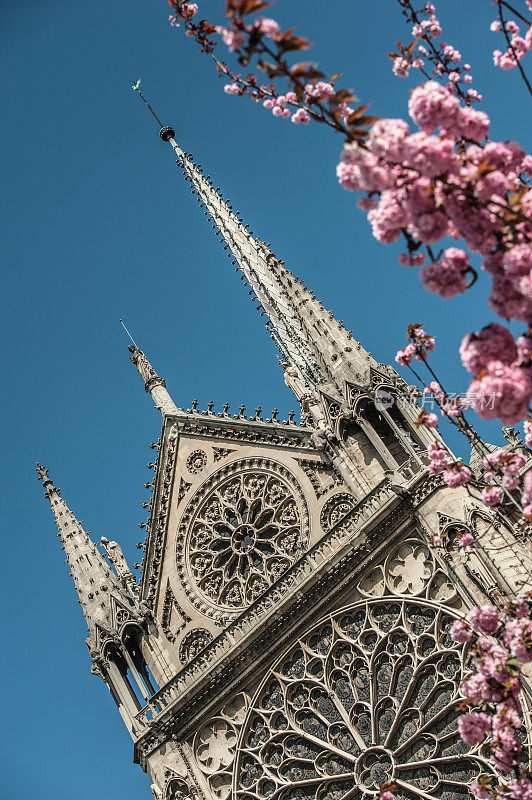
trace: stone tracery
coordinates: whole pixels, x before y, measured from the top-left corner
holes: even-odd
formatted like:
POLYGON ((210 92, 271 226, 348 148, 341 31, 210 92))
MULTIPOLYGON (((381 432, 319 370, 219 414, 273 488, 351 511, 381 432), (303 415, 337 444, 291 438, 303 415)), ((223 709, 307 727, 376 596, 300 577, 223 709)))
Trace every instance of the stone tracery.
POLYGON ((471 750, 463 743, 457 731, 458 689, 464 667, 464 648, 450 640, 449 629, 455 618, 452 612, 436 604, 414 599, 387 598, 362 601, 332 615, 306 633, 270 671, 253 701, 242 730, 234 774, 234 800, 256 800, 270 797, 280 800, 371 800, 378 797, 380 784, 392 780, 396 784, 395 795, 402 800, 431 797, 449 800, 468 796, 467 784, 481 773, 492 770, 478 747, 471 750))
POLYGON ((237 609, 246 607, 265 591, 293 562, 301 552, 306 540, 306 511, 301 497, 284 476, 254 469, 234 472, 210 490, 199 505, 189 528, 187 554, 191 575, 198 589, 211 603, 226 609, 237 609))

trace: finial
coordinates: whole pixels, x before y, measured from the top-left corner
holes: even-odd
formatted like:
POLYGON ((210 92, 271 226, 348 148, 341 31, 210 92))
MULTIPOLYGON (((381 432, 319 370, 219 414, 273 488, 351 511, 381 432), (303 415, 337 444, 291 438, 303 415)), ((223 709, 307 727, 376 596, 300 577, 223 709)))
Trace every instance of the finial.
POLYGON ((126 333, 137 350, 139 349, 137 345, 126 326, 125 325, 122 319, 119 320, 126 333))
MULTIPOLYGON (((55 488, 53 482, 48 473, 48 468, 43 467, 39 462, 36 462, 36 469, 38 480, 42 482, 42 483, 46 493, 50 487, 55 488)), ((60 494, 60 490, 56 489, 57 493, 60 494)))
POLYGON ((43 467, 39 462, 36 462, 36 471, 38 475, 38 480, 42 481, 43 483, 47 482, 51 482, 48 473, 48 468, 43 467))

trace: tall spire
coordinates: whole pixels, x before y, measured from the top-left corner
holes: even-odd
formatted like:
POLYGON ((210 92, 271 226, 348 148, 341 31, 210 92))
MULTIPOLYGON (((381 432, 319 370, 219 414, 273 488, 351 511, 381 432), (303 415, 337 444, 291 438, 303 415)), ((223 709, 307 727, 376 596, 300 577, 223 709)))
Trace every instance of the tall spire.
POLYGON ((112 631, 111 604, 111 592, 121 598, 126 596, 119 580, 82 525, 61 497, 61 493, 49 476, 49 471, 37 462, 36 471, 45 491, 45 497, 49 500, 66 557, 66 561, 70 566, 70 570, 89 631, 89 638, 93 637, 97 626, 107 632, 112 631))
POLYGON ((177 156, 177 161, 206 215, 232 255, 246 282, 251 288, 250 295, 259 302, 258 309, 270 318, 267 326, 281 353, 286 382, 293 389, 300 400, 309 393, 315 395, 318 388, 342 396, 346 380, 362 385, 369 383, 370 367, 378 365, 344 327, 342 322, 335 320, 332 312, 327 311, 303 283, 288 270, 266 243, 255 237, 231 206, 222 196, 189 153, 185 153, 175 140, 174 130, 167 125, 160 130, 160 137, 170 144, 177 156))

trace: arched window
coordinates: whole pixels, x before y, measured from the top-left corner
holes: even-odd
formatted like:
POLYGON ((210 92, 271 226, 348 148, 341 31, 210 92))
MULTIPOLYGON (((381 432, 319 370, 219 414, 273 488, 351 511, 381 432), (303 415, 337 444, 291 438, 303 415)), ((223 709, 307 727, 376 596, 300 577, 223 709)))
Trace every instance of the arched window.
POLYGON ((142 648, 142 634, 137 626, 128 626, 123 634, 124 656, 135 682, 145 702, 158 691, 158 686, 146 660, 142 648))

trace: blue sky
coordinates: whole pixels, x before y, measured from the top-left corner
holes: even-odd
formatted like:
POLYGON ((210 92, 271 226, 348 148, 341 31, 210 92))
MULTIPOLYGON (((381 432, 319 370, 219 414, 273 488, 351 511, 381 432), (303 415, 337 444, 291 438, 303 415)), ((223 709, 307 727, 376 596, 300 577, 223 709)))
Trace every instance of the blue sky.
MULTIPOLYGON (((66 499, 95 536, 119 539, 131 563, 136 560, 147 464, 153 455, 146 445, 158 437, 160 422, 128 357, 127 340, 117 320, 122 316, 167 383, 177 405, 188 407, 192 399, 267 409, 277 406, 284 415, 293 406, 263 324, 177 170, 172 155, 129 86, 137 77, 162 118, 175 127, 179 141, 203 163, 253 228, 313 288, 379 360, 392 361, 409 322, 421 320, 439 338, 435 364, 450 389, 461 391, 468 380, 455 351, 463 334, 493 319, 485 306, 487 283, 482 277, 471 294, 450 302, 427 294, 413 272, 397 266, 398 247, 377 244, 363 215, 336 183, 335 170, 341 143, 332 133, 317 126, 296 127, 244 99, 225 96, 210 64, 180 32, 168 26, 166 1, 3 2, 2 107, 4 302, 2 347, 4 447, 3 667, 6 684, 3 701, 1 797, 7 800, 142 800, 150 796, 146 778, 132 762, 132 744, 105 686, 90 674, 84 626, 47 506, 33 472, 36 458, 49 466, 66 499)), ((329 72, 343 72, 343 81, 380 116, 405 116, 410 82, 394 79, 385 54, 406 31, 394 0, 340 0, 326 4, 286 0, 271 11, 284 27, 294 24, 316 44, 311 55, 329 72)), ((445 0, 440 7, 446 38, 465 54, 493 121, 492 138, 514 138, 526 147, 528 114, 525 92, 516 76, 491 67, 491 51, 501 43, 488 29, 493 13, 488 0, 445 0)), ((498 437, 494 425, 479 428, 488 439, 498 437)), ((203 7, 218 8, 222 3, 212 0, 203 7)))

